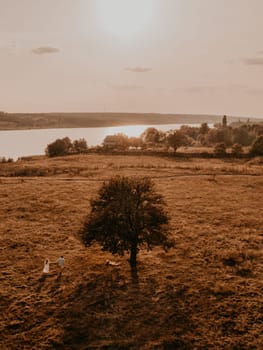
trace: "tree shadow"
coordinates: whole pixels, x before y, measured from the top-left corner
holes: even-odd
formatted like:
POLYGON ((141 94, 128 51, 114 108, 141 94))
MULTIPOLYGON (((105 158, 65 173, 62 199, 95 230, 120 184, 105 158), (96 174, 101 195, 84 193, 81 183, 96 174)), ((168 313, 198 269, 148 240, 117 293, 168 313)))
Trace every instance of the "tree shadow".
POLYGON ((137 267, 135 266, 136 267, 131 267, 131 277, 132 285, 138 287, 139 287, 139 279, 137 267))
POLYGON ((101 272, 89 273, 75 284, 66 299, 62 301, 63 305, 58 311, 57 318, 64 327, 60 348, 56 344, 56 349, 66 350, 93 349, 138 349, 152 341, 163 341, 159 348, 166 349, 190 349, 194 347, 184 339, 189 330, 193 331, 195 325, 191 322, 191 295, 188 296, 186 289, 181 289, 179 294, 170 281, 158 290, 159 282, 150 274, 141 275, 145 268, 139 264, 138 270, 127 266, 125 271, 117 269, 112 273, 111 268, 101 272))

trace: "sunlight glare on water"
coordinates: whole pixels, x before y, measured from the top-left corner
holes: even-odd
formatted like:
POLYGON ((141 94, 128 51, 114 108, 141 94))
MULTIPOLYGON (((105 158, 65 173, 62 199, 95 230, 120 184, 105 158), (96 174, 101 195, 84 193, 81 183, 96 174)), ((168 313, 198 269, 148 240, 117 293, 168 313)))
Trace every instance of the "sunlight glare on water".
MULTIPOLYGON (((88 147, 102 144, 104 138, 108 135, 112 135, 122 133, 130 137, 139 137, 147 128, 152 127, 156 128, 157 130, 164 131, 179 129, 182 124, 162 124, 160 125, 143 125, 121 126, 116 127, 76 128, 45 129, 25 130, 12 130, 0 131, 0 157, 3 157, 17 159, 18 157, 36 155, 41 155, 45 154, 45 149, 48 144, 64 137, 69 137, 71 141, 83 138, 87 141, 88 147)), ((201 126, 198 124, 193 124, 190 126, 201 126)))

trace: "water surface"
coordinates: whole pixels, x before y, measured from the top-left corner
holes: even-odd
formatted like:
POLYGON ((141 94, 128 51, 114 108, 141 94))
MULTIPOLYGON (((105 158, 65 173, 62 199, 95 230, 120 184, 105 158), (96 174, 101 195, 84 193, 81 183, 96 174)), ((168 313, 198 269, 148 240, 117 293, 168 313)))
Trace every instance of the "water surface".
MULTIPOLYGON (((162 131, 167 131, 173 129, 178 129, 184 124, 165 124, 161 125, 143 125, 129 126, 107 127, 85 128, 72 128, 50 129, 15 130, 9 131, 0 131, 0 157, 13 158, 14 160, 22 156, 41 155, 45 154, 45 149, 48 144, 59 138, 68 137, 73 141, 74 140, 82 138, 86 139, 88 146, 100 145, 106 136, 118 133, 123 133, 130 137, 133 136, 137 137, 141 135, 146 128, 153 127, 162 131)), ((191 126, 200 126, 200 124, 191 124, 191 126)))

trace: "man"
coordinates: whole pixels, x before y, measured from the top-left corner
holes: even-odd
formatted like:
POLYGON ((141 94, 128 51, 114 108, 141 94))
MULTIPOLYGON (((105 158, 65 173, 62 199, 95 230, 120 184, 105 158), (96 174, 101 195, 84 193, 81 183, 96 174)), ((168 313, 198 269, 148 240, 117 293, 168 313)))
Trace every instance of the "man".
POLYGON ((57 260, 57 262, 61 269, 63 269, 64 268, 65 260, 63 256, 59 256, 61 257, 57 260))

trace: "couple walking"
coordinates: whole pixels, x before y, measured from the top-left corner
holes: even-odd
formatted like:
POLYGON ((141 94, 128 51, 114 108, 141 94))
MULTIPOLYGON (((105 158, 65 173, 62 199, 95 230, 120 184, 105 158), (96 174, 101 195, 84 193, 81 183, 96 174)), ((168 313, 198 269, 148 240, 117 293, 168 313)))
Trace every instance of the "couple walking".
MULTIPOLYGON (((49 259, 45 259, 44 264, 43 273, 49 273, 50 265, 49 259)), ((60 256, 58 260, 55 262, 60 266, 61 270, 64 268, 65 260, 63 256, 60 256)))

